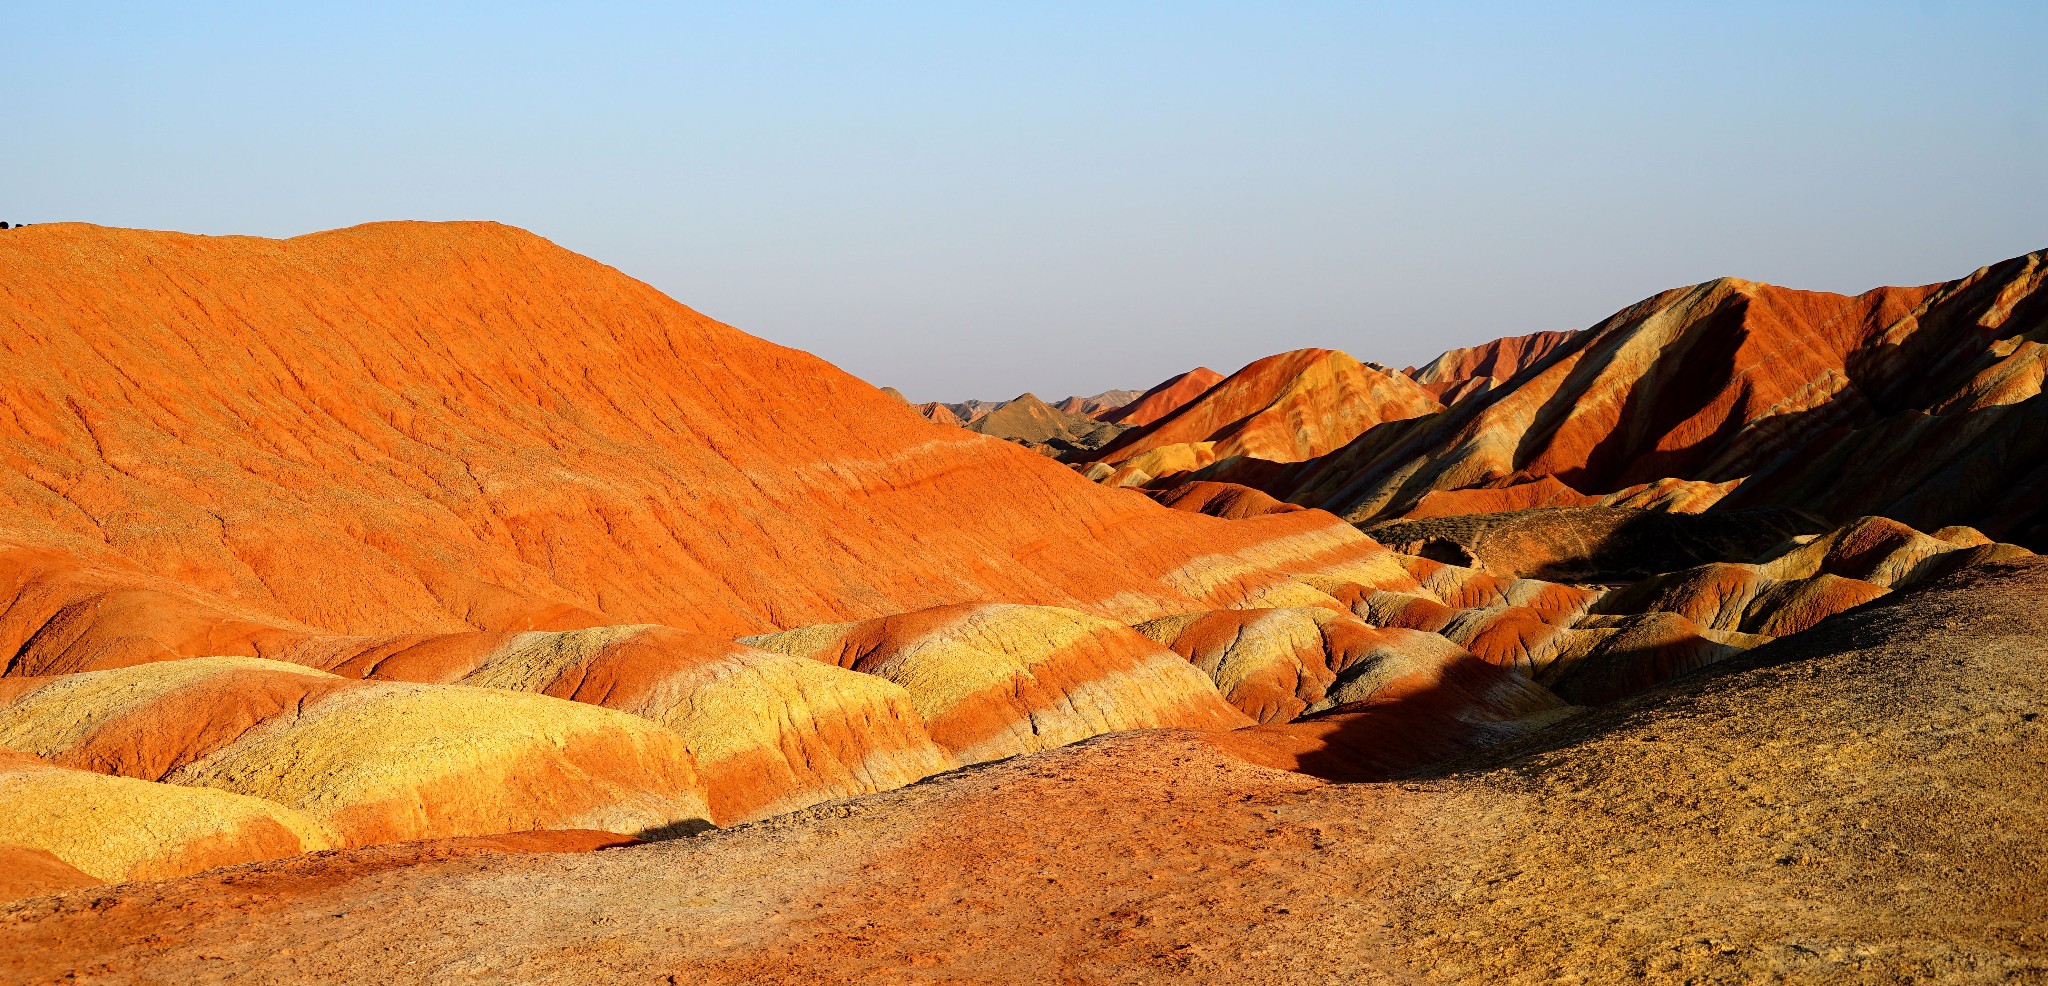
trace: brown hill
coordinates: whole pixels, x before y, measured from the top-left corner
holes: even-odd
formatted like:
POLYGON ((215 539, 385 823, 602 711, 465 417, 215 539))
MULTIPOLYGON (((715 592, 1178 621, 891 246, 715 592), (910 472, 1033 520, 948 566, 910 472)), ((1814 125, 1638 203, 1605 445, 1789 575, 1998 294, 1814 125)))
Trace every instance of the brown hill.
POLYGON ((1114 411, 1143 395, 1137 390, 1113 389, 1096 395, 1086 397, 1078 396, 1069 397, 1053 405, 1059 410, 1100 420, 1104 414, 1114 411))
POLYGON ((984 599, 1058 605, 1134 619, 1201 605, 1163 580, 1198 556, 1342 536, 1323 517, 1285 514, 1231 525, 1093 486, 1044 458, 921 421, 907 407, 826 364, 715 323, 613 270, 517 230, 490 224, 389 223, 275 241, 44 224, 0 238, 9 301, 1 306, 0 537, 43 558, 41 570, 67 587, 0 620, 0 635, 47 644, 53 618, 73 637, 152 641, 176 654, 253 653, 248 638, 274 632, 415 633, 653 623, 730 635, 984 599), (107 626, 82 599, 120 602, 123 627, 107 626))
POLYGON ((1056 408, 1028 393, 1004 403, 966 425, 969 431, 1000 438, 1051 454, 1058 454, 1099 448, 1126 428, 1101 422, 1084 415, 1056 408))
MULTIPOLYGON (((1712 673, 1397 783, 1337 784, 1248 765, 1192 737, 1163 732, 1117 736, 746 829, 580 857, 488 855, 450 860, 380 849, 274 862, 172 882, 92 889, 15 904, 0 922, 0 974, 16 982, 51 982, 74 972, 99 980, 433 982, 465 969, 515 970, 523 981, 892 982, 931 977, 1002 983, 1597 982, 1623 978, 1708 982, 2031 981, 2048 966, 2038 907, 2048 890, 2048 794, 2037 778, 2048 740, 2037 684, 2048 671, 2048 566, 2039 562, 1966 572, 1755 652, 1712 673), (500 904, 498 919, 479 918, 477 900, 500 904)), ((1348 735, 1402 750, 1397 720, 1360 720, 1348 735)))

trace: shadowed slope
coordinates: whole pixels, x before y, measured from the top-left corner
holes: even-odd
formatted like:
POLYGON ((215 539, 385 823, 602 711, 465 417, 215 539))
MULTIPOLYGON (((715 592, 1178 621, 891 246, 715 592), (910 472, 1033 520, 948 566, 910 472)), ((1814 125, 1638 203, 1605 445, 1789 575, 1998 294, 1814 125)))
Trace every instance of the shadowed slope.
POLYGON ((1401 520, 1373 526, 1372 536, 1397 551, 1413 554, 1453 552, 1495 575, 1564 581, 1612 583, 1630 581, 1710 562, 1754 560, 1795 536, 1821 533, 1830 526, 1809 514, 1779 509, 1693 515, 1617 507, 1567 507, 1401 520))
POLYGON ((1043 458, 923 422, 905 405, 808 355, 767 344, 710 320, 611 269, 520 231, 491 224, 386 223, 275 241, 44 224, 0 238, 0 535, 24 547, 68 552, 85 565, 170 578, 228 609, 347 634, 570 627, 648 621, 728 635, 987 598, 1065 605, 1136 619, 1186 607, 1192 601, 1156 580, 1200 555, 1285 540, 1319 522, 1295 516, 1234 527, 1095 487, 1043 458))

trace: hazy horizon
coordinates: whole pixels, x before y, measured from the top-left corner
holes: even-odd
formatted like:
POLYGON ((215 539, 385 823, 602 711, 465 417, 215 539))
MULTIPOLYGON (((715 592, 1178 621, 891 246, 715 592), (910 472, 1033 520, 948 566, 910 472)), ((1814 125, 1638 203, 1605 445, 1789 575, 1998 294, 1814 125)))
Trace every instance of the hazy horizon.
POLYGON ((1655 291, 1725 275, 1840 293, 1947 279, 2048 244, 2048 197, 2038 193, 2048 125, 2034 66, 2048 31, 2048 8, 2020 3, 1723 6, 1706 15, 1667 5, 1579 5, 1556 15, 1499 5, 1241 7, 1133 4, 1067 9, 906 6, 651 10, 634 7, 353 7, 327 12, 228 6, 128 8, 96 4, 0 13, 8 37, 0 218, 284 236, 384 219, 487 219, 516 224, 642 279, 702 312, 923 400, 1048 398, 1146 386, 1200 364, 1225 372, 1275 351, 1320 345, 1399 367, 1500 335, 1584 327, 1655 291))

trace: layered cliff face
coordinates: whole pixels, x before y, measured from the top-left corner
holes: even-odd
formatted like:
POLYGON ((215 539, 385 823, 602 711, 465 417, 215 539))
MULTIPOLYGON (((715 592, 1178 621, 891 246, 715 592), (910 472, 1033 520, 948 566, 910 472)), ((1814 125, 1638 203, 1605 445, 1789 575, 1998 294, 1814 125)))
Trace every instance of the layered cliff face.
MULTIPOLYGON (((517 230, 489 224, 392 223, 281 240, 192 236, 52 223, 8 235, 0 245, 8 302, 1 309, 0 539, 42 555, 41 570, 62 581, 65 555, 113 593, 125 583, 160 596, 120 595, 132 628, 182 654, 224 652, 190 637, 259 634, 271 625, 360 634, 570 628, 611 623, 655 623, 727 636, 980 599, 1059 605, 1124 619, 1199 606, 1159 579, 1207 553, 1285 542, 1324 521, 1286 516, 1235 527, 1094 487, 1043 457, 921 421, 909 408, 808 355, 767 344, 705 318, 620 273, 517 230), (168 641, 151 608, 163 601, 177 614, 194 600, 241 622, 180 630, 168 641)), ((24 640, 36 632, 11 611, 0 631, 24 640)))
POLYGON ((1488 372, 1492 390, 1453 401, 1447 410, 1371 430, 1335 452, 1290 465, 1284 457, 1219 464, 1193 477, 1237 482, 1359 521, 1570 504, 1606 504, 1692 510, 1786 505, 1813 510, 1838 523, 1863 515, 1885 515, 1925 529, 1966 522, 1999 537, 2032 538, 2042 522, 2041 457, 2040 353, 2048 336, 2048 295, 2041 291, 2048 253, 1998 263, 1955 281, 1913 288, 1882 288, 1854 297, 1786 289, 1729 278, 1664 292, 1568 338, 1528 337, 1450 353, 1416 373, 1434 386, 1488 372))
POLYGON ((1399 372, 1368 365, 1338 351, 1311 349, 1280 354, 1252 363, 1152 423, 1117 437, 1093 457, 1089 475, 1114 485, 1141 485, 1239 458, 1281 463, 1301 461, 1333 451, 1377 425, 1436 412, 1442 406, 1418 384, 1399 372))

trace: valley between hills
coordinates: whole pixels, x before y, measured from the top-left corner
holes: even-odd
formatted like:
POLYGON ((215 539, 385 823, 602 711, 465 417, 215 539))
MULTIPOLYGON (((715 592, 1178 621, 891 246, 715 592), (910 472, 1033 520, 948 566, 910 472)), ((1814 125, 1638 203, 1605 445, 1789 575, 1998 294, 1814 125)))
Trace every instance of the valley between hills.
POLYGON ((1507 337, 1403 370, 1316 348, 1089 397, 925 404, 705 317, 620 272, 521 230, 489 223, 380 223, 277 241, 50 224, 0 232, 0 979, 12 982, 1607 982, 2048 982, 2048 623, 2048 251, 1997 262, 1948 282, 1836 296, 1725 278, 1642 298, 1587 329, 1507 337))

